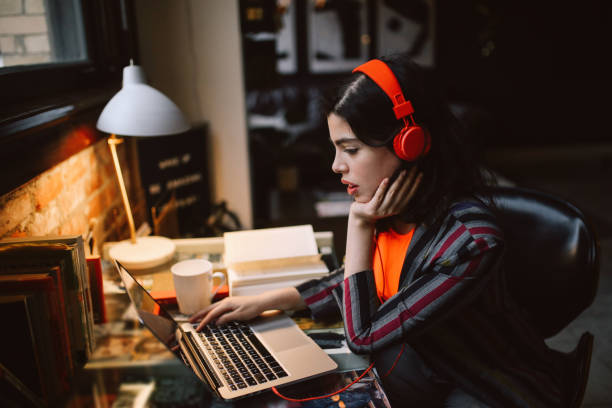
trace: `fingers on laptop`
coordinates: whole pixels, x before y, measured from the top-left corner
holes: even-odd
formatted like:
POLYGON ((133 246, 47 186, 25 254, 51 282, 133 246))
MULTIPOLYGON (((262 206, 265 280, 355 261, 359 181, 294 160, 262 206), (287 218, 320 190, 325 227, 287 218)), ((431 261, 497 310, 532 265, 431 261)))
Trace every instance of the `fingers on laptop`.
POLYGON ((191 317, 190 321, 192 322, 196 321, 201 318, 202 319, 196 330, 201 330, 205 326, 211 322, 216 321, 220 324, 222 323, 216 320, 222 315, 233 310, 234 309, 230 302, 224 301, 212 304, 195 315, 191 317))
POLYGON ((211 304, 206 308, 190 317, 189 322, 194 323, 201 319, 201 321, 195 330, 200 330, 210 322, 214 322, 219 325, 227 323, 233 320, 244 321, 252 319, 259 315, 263 310, 260 302, 256 297, 245 296, 241 297, 232 297, 226 298, 216 303, 211 304))
POLYGON ((207 307, 195 313, 189 318, 189 322, 191 323, 195 323, 197 321, 203 318, 213 306, 212 304, 207 307))

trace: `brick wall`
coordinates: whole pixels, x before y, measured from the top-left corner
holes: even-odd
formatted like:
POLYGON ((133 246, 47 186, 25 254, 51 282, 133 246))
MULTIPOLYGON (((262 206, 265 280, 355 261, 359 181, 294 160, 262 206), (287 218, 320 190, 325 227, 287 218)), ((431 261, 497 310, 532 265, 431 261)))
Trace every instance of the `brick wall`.
MULTIPOLYGON (((106 139, 102 139, 38 176, 11 192, 0 197, 0 238, 24 236, 67 235, 80 234, 85 237, 91 227, 99 251, 104 241, 112 241, 129 238, 129 230, 109 149, 106 139)), ((136 145, 133 140, 118 146, 118 153, 135 220, 136 226, 140 225, 145 218, 144 192, 138 180, 136 145)))
POLYGON ((44 0, 0 0, 0 67, 27 64, 45 63, 51 61, 51 53, 47 21, 44 0))

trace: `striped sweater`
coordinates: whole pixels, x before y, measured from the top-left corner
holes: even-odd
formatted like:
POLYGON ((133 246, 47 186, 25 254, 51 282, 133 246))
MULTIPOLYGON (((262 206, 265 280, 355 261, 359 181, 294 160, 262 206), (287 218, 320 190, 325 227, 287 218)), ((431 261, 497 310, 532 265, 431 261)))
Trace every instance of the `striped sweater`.
POLYGON ((372 353, 385 347, 402 341, 410 344, 432 368, 490 405, 504 407, 563 406, 562 385, 563 368, 568 365, 568 356, 550 349, 521 316, 521 312, 504 288, 504 271, 500 268, 503 249, 503 235, 486 207, 475 201, 464 201, 453 204, 446 215, 430 227, 422 225, 416 228, 403 265, 398 292, 381 305, 377 296, 373 271, 365 270, 344 279, 343 267, 322 279, 302 283, 297 288, 315 318, 339 309, 343 317, 347 341, 351 350, 357 353, 372 353))

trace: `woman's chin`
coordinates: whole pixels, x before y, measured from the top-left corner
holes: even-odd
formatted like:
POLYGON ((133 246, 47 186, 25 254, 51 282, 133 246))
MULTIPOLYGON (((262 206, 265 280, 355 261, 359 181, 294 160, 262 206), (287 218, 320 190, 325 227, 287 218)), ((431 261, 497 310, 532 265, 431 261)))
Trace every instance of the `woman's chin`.
POLYGON ((355 202, 362 203, 364 204, 369 202, 370 201, 372 197, 365 197, 362 195, 356 195, 353 197, 355 202))

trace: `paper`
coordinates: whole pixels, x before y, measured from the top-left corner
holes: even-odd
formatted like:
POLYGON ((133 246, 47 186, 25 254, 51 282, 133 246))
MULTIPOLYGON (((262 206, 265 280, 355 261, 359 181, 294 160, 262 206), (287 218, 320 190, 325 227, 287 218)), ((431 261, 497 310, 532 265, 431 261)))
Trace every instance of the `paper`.
POLYGON ((236 271, 230 268, 228 271, 228 277, 234 287, 265 283, 277 281, 281 281, 294 280, 302 278, 307 279, 311 279, 327 275, 329 271, 323 261, 317 263, 312 265, 295 265, 286 267, 249 270, 249 274, 244 274, 236 271))
POLYGON ((286 265, 304 264, 315 262, 320 259, 313 230, 311 225, 302 225, 297 226, 228 232, 224 234, 225 246, 225 265, 238 271, 256 268, 281 266, 286 265))

